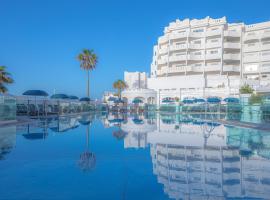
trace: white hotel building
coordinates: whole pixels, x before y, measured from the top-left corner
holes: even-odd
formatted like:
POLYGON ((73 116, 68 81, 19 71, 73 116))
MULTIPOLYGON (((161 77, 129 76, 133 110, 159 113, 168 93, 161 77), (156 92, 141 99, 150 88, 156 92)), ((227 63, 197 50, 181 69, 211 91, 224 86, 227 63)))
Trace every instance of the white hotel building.
POLYGON ((165 96, 177 96, 182 98, 186 96, 198 96, 203 97, 216 95, 221 97, 228 96, 233 96, 239 94, 239 88, 242 84, 247 83, 253 86, 255 90, 262 92, 269 91, 270 87, 270 22, 266 22, 249 25, 242 23, 227 23, 226 18, 213 19, 209 17, 202 19, 186 19, 182 21, 178 20, 169 24, 164 30, 164 35, 159 37, 157 45, 154 46, 153 59, 151 66, 151 76, 148 80, 148 87, 158 92, 158 98, 165 96))

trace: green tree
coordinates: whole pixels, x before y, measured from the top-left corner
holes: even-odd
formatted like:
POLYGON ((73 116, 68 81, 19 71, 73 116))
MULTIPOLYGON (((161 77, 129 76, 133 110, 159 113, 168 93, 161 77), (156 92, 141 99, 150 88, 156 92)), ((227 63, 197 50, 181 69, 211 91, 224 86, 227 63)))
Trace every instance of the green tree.
POLYGON ((93 50, 85 49, 77 56, 78 61, 80 62, 80 66, 82 69, 87 71, 87 97, 91 98, 90 97, 90 71, 94 70, 96 67, 98 61, 98 57, 97 56, 94 52, 93 50))
POLYGON ((254 89, 247 84, 244 84, 239 90, 241 94, 252 94, 254 90, 254 89))
POLYGON ((113 83, 113 88, 118 90, 117 94, 120 99, 121 99, 121 93, 123 89, 127 88, 127 83, 126 85, 125 81, 121 80, 118 80, 113 83))
POLYGON ((12 78, 11 79, 11 75, 10 73, 6 71, 6 67, 4 66, 0 66, 0 93, 6 93, 8 90, 6 86, 8 84, 10 84, 14 82, 12 78))

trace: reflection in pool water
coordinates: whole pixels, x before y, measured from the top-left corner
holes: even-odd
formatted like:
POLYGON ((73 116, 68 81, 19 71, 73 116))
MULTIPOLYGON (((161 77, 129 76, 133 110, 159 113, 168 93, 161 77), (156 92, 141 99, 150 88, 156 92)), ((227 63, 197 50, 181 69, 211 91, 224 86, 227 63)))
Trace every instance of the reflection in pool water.
POLYGON ((269 199, 270 193, 270 133, 257 130, 228 126, 204 119, 195 115, 184 116, 178 115, 158 115, 154 113, 148 113, 144 115, 88 115, 55 119, 24 126, 0 128, 0 176, 3 180, 0 184, 0 198, 9 199, 72 199, 76 198, 81 199, 89 198, 96 199, 203 199, 233 199, 237 198, 246 199, 269 199), (49 184, 43 181, 53 181, 49 184), (29 175, 29 173, 36 173, 36 175, 29 175), (30 189, 30 193, 24 192, 30 189), (89 172, 80 174, 80 172, 89 172))

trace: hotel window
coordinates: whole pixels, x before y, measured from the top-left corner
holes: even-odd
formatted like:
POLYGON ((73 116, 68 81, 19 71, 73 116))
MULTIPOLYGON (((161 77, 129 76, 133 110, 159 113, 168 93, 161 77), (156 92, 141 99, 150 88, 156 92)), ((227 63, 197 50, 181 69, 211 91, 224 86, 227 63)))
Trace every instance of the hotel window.
POLYGON ((201 44, 201 40, 197 40, 192 43, 194 44, 201 44))
POLYGON ((203 53, 199 51, 200 52, 195 52, 194 55, 201 55, 203 53))
POLYGON ((249 43, 251 44, 247 44, 248 47, 255 46, 255 43, 249 43))

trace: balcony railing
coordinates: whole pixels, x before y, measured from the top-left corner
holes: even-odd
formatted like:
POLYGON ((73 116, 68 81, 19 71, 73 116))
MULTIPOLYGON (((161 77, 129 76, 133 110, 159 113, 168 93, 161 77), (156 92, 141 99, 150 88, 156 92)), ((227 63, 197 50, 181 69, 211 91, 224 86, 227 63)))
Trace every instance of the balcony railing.
POLYGON ((206 43, 206 48, 215 48, 223 46, 222 45, 221 41, 217 42, 210 42, 206 43))
POLYGON ((181 72, 185 72, 186 70, 186 66, 182 66, 180 67, 174 67, 168 68, 168 73, 174 73, 181 72))
POLYGON ((261 61, 270 61, 270 52, 262 52, 261 55, 261 61))
POLYGON ((263 38, 270 38, 270 31, 268 30, 269 31, 264 31, 264 32, 261 37, 261 38, 265 39, 263 38))
POLYGON ((204 45, 200 44, 190 44, 188 45, 190 49, 203 49, 204 47, 204 45))
POLYGON ((240 72, 240 66, 230 65, 224 65, 223 67, 223 71, 226 72, 240 72))
POLYGON ((265 72, 269 73, 270 71, 270 67, 268 66, 261 66, 260 69, 261 72, 264 72, 267 73, 265 72))
POLYGON ((192 54, 188 55, 188 60, 204 60, 205 58, 205 56, 203 55, 197 55, 192 54))
POLYGON ((179 45, 174 45, 170 47, 171 52, 172 51, 186 49, 187 48, 187 44, 177 44, 179 45))
POLYGON ((204 67, 204 69, 206 72, 213 71, 220 71, 221 69, 221 65, 219 64, 215 65, 209 65, 204 67))
POLYGON ((221 35, 222 31, 219 29, 217 30, 210 30, 206 32, 207 37, 208 36, 212 36, 221 35))
POLYGON ((167 36, 163 36, 158 39, 158 43, 161 43, 159 44, 164 43, 168 42, 168 37, 167 36))
POLYGON ((224 31, 224 37, 240 37, 241 35, 241 33, 236 31, 224 31))
POLYGON ((188 32, 183 32, 185 33, 175 33, 170 35, 170 39, 173 39, 171 40, 176 39, 186 38, 188 34, 186 33, 188 32))
POLYGON ((255 34, 252 34, 249 33, 245 34, 244 39, 244 41, 247 41, 245 42, 255 40, 259 40, 259 35, 255 34))
POLYGON ((250 54, 245 54, 243 60, 245 62, 259 62, 260 60, 260 54, 258 53, 254 53, 251 55, 252 54, 248 55, 250 54))
POLYGON ((263 42, 261 46, 261 50, 270 50, 270 42, 263 42))
POLYGON ((243 52, 244 50, 244 52, 248 52, 259 51, 260 49, 260 45, 257 43, 252 43, 248 44, 244 44, 243 52))
POLYGON ((168 52, 168 48, 163 48, 159 49, 159 54, 164 54, 168 52))
POLYGON ((225 42, 224 44, 224 48, 229 49, 240 49, 241 48, 241 44, 239 43, 225 42))
POLYGON ((182 61, 186 60, 187 56, 186 58, 186 55, 179 55, 177 56, 173 56, 169 57, 169 61, 171 62, 178 61, 182 61))
POLYGON ((206 54, 205 56, 206 60, 217 59, 221 59, 221 53, 217 53, 215 54, 206 54))
POLYGON ((189 37, 200 38, 201 37, 205 37, 205 33, 203 32, 190 32, 189 35, 189 37))
POLYGON ((224 54, 223 57, 224 60, 240 60, 240 54, 224 54))
POLYGON ((192 71, 197 72, 203 72, 204 71, 204 67, 202 66, 192 66, 192 71))
POLYGON ((167 63, 167 59, 159 59, 158 61, 158 65, 166 64, 167 63))

